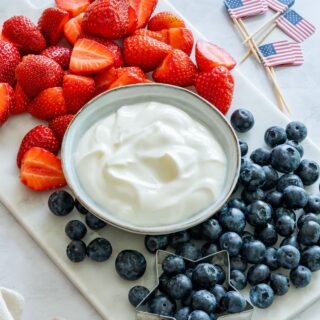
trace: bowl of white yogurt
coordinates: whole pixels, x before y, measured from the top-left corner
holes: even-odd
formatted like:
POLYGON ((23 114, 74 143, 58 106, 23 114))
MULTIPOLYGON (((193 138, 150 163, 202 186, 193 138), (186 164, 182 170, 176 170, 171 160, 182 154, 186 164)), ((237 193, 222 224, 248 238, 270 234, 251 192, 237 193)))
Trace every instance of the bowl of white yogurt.
POLYGON ((87 104, 75 117, 65 135, 62 146, 62 160, 64 173, 69 186, 79 201, 91 212, 101 219, 114 226, 131 232, 145 234, 165 234, 187 229, 206 220, 219 210, 232 193, 237 183, 240 165, 240 151, 237 138, 232 128, 222 114, 208 102, 189 90, 174 86, 159 84, 138 84, 114 89, 98 96, 87 104))

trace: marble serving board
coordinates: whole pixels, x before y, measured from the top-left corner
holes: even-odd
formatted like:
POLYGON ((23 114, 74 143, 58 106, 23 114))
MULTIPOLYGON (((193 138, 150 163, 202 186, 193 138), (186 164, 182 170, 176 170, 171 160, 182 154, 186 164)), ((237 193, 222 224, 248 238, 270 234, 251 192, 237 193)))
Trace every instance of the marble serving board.
MULTIPOLYGON (((155 256, 148 254, 144 248, 143 237, 122 231, 109 226, 98 232, 89 231, 85 239, 86 243, 98 236, 105 237, 111 241, 114 251, 111 259, 105 263, 95 263, 88 259, 78 265, 69 261, 64 253, 68 240, 64 232, 64 226, 70 219, 84 219, 75 211, 67 217, 60 218, 54 216, 48 211, 47 200, 51 192, 37 193, 30 191, 19 182, 19 172, 15 163, 16 154, 22 139, 26 132, 40 122, 27 115, 21 115, 10 119, 0 130, 0 162, 1 168, 0 193, 0 201, 5 205, 20 224, 28 231, 30 235, 48 255, 67 277, 89 301, 105 320, 132 320, 136 318, 135 311, 127 301, 127 293, 132 286, 139 284, 152 288, 155 284, 155 256), (114 264, 117 254, 124 249, 137 249, 145 254, 148 264, 145 276, 140 280, 133 282, 129 282, 120 278, 115 271, 114 264)), ((278 125, 285 126, 288 120, 252 83, 237 70, 233 70, 236 86, 232 110, 242 106, 251 110, 255 117, 256 124, 253 130, 246 134, 241 135, 249 144, 251 150, 264 144, 263 137, 265 129, 272 125, 278 125)), ((314 273, 312 283, 305 289, 296 290, 292 287, 286 296, 277 298, 271 308, 264 310, 255 310, 253 320, 265 320, 269 319, 284 320, 292 318, 308 306, 320 298, 320 273, 314 273)), ((11 0, 9 7, 5 2, 0 2, 0 22, 15 14, 24 14, 36 21, 42 10, 53 2, 52 0, 11 0)), ((305 156, 320 162, 320 150, 308 139, 304 142, 305 156)), ((168 10, 175 10, 167 0, 160 0, 157 11, 168 10)), ((196 38, 205 38, 192 25, 188 23, 196 38)), ((318 192, 315 184, 313 192, 318 192)))

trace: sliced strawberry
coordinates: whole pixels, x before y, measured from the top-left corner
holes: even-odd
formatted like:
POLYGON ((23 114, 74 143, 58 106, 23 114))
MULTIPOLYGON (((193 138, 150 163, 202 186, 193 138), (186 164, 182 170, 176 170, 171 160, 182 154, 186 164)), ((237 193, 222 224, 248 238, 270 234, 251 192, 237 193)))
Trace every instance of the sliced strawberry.
POLYGON ((167 34, 165 33, 152 31, 145 29, 138 29, 132 34, 134 35, 147 36, 154 39, 167 43, 167 34))
POLYGON ((231 70, 236 66, 236 62, 232 56, 227 52, 223 49, 213 44, 203 40, 198 40, 196 46, 196 59, 198 67, 200 71, 211 71, 214 67, 219 66, 223 66, 231 70))
POLYGON ((63 94, 63 91, 61 87, 50 88, 46 89, 36 96, 27 107, 27 111, 33 116, 42 120, 50 120, 59 116, 67 114, 67 109, 65 101, 63 94))
POLYGON ((10 84, 14 83, 15 77, 15 70, 17 66, 20 62, 20 54, 17 48, 11 43, 1 40, 0 41, 0 83, 2 82, 6 82, 10 84))
POLYGON ((124 55, 127 65, 132 66, 138 66, 143 70, 147 72, 155 69, 163 60, 168 53, 172 48, 168 45, 160 41, 154 39, 147 36, 132 36, 124 39, 124 55))
POLYGON ((13 107, 14 103, 14 92, 11 86, 7 83, 0 83, 0 127, 6 122, 9 116, 10 111, 13 107))
POLYGON ((60 144, 56 137, 54 133, 49 127, 42 125, 38 125, 28 132, 24 137, 21 143, 17 156, 17 164, 20 168, 22 159, 24 155, 27 151, 33 147, 39 147, 47 150, 55 154, 59 151, 60 144))
POLYGON ((137 15, 135 9, 134 9, 130 6, 128 10, 128 26, 127 35, 132 34, 137 28, 137 23, 138 23, 137 19, 137 15))
POLYGON ((44 149, 36 147, 32 147, 28 152, 26 152, 23 158, 20 173, 20 178, 21 182, 29 188, 35 191, 42 191, 54 189, 62 187, 66 185, 67 183, 64 176, 62 168, 61 160, 57 158, 54 154, 44 149))
POLYGON ((40 52, 45 49, 46 45, 46 41, 45 39, 37 27, 37 26, 32 23, 31 20, 26 17, 22 16, 14 16, 4 22, 3 27, 2 34, 13 43, 14 43, 21 53, 25 53, 36 52, 40 52))
POLYGON ((184 52, 175 48, 174 50, 170 52, 159 67, 154 71, 153 76, 154 80, 157 82, 165 83, 184 87, 192 85, 195 76, 197 71, 196 67, 188 55, 184 52))
POLYGON ((50 45, 56 45, 60 40, 62 38, 64 25, 66 24, 69 19, 69 12, 65 11, 58 8, 49 8, 44 10, 38 22, 38 26, 40 30, 50 45))
POLYGON ((89 0, 55 0, 56 4, 58 8, 67 11, 70 15, 70 17, 74 17, 80 14, 86 10, 90 3, 89 0))
POLYGON ((73 44, 75 43, 82 32, 82 27, 81 27, 83 19, 84 13, 83 13, 79 15, 78 16, 71 19, 64 25, 64 35, 65 37, 71 45, 75 45, 73 44))
POLYGON ((103 45, 93 40, 83 38, 78 40, 76 42, 72 52, 70 64, 70 69, 73 73, 80 74, 92 74, 97 73, 106 69, 112 66, 114 62, 113 53, 103 45))
POLYGON ((116 79, 110 86, 109 89, 113 89, 119 87, 127 85, 143 83, 147 83, 152 82, 147 79, 143 78, 140 77, 135 74, 131 73, 124 73, 116 79))
POLYGON ((71 55, 71 50, 68 48, 60 46, 53 46, 49 47, 42 52, 41 55, 43 55, 54 60, 55 61, 65 70, 69 68, 70 61, 71 55))
POLYGON ((10 111, 11 114, 14 115, 20 114, 26 112, 28 104, 30 103, 30 100, 24 91, 19 83, 17 81, 14 92, 14 103, 10 111))
POLYGON ((194 83, 196 89, 199 95, 206 99, 210 102, 225 115, 228 111, 232 102, 234 87, 234 80, 229 70, 223 66, 219 66, 214 68, 209 72, 201 72, 196 75, 194 83))
POLYGON ((63 92, 67 107, 69 113, 76 113, 93 97, 95 90, 95 82, 92 78, 84 76, 72 75, 65 75, 63 82, 63 92))
POLYGON ((61 86, 64 73, 61 67, 58 63, 51 59, 41 55, 29 55, 24 57, 21 63, 17 66, 16 71, 16 77, 21 86, 27 95, 31 98, 35 97, 40 92, 47 88, 61 86))
POLYGON ((75 116, 71 114, 67 114, 56 118, 50 121, 49 126, 50 129, 52 130, 59 141, 61 144, 66 131, 71 121, 72 121, 74 117, 75 116))
POLYGON ((171 12, 160 12, 151 18, 148 24, 148 29, 154 31, 159 31, 164 29, 177 28, 184 28, 186 27, 185 23, 182 18, 175 14, 171 12))
POLYGON ((165 29, 161 31, 162 35, 166 39, 165 42, 173 47, 173 48, 182 50, 183 51, 189 55, 191 54, 194 42, 194 38, 192 33, 191 30, 184 28, 171 28, 169 29, 165 29))
POLYGON ((129 0, 131 6, 133 7, 136 12, 138 21, 137 24, 137 28, 142 28, 146 26, 152 14, 155 9, 158 2, 158 0, 129 0))

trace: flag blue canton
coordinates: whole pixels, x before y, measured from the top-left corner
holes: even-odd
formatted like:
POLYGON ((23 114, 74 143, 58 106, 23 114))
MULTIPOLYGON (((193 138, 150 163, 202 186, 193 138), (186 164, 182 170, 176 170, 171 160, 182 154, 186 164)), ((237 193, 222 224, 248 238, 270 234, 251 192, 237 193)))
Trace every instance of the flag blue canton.
POLYGON ((286 18, 291 24, 296 25, 302 20, 304 19, 298 14, 298 13, 293 10, 289 10, 283 14, 284 18, 286 18))
POLYGON ((288 6, 289 7, 290 7, 294 4, 295 0, 278 0, 279 2, 283 4, 288 6))
POLYGON ((263 45, 259 47, 260 52, 262 53, 264 57, 269 57, 267 56, 275 55, 276 53, 276 51, 273 44, 265 44, 267 45, 263 45))
POLYGON ((238 8, 243 6, 243 4, 242 0, 225 0, 225 4, 228 9, 233 9, 238 8))

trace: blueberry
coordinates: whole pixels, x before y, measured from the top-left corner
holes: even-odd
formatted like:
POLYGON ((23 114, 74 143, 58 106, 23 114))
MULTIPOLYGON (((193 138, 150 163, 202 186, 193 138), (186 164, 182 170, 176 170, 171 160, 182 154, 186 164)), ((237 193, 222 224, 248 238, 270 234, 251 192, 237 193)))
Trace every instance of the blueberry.
POLYGON ((241 157, 241 170, 248 166, 252 165, 253 163, 250 159, 243 157, 241 157))
POLYGON ((250 232, 248 231, 244 231, 241 236, 241 237, 243 241, 244 244, 245 242, 255 240, 255 236, 250 232))
POLYGON ((238 209, 242 211, 244 211, 246 207, 246 205, 243 200, 242 200, 238 198, 235 198, 228 201, 228 207, 230 208, 234 208, 238 209))
POLYGON ((201 249, 202 257, 206 257, 212 254, 216 253, 221 250, 220 249, 218 245, 214 243, 208 242, 204 244, 201 249))
POLYGON ((304 250, 301 255, 301 264, 307 267, 313 272, 320 270, 320 247, 316 245, 309 247, 304 250))
POLYGON ((223 228, 228 231, 232 231, 241 234, 244 229, 246 225, 246 222, 244 214, 242 211, 236 208, 229 208, 228 210, 223 213, 220 213, 219 220, 220 223, 223 228))
POLYGON ((300 252, 301 248, 300 243, 299 244, 297 236, 296 234, 292 234, 292 235, 282 240, 282 243, 281 241, 280 246, 290 245, 296 247, 300 252))
POLYGON ((268 222, 270 222, 272 218, 272 210, 271 206, 267 203, 263 201, 258 200, 250 204, 247 208, 245 212, 246 218, 249 224, 250 224, 255 227, 260 226, 266 226, 268 222))
POLYGON ((80 240, 85 236, 87 232, 87 228, 86 227, 81 221, 77 220, 72 220, 68 222, 65 228, 65 232, 70 239, 73 240, 80 240))
POLYGON ((298 228, 300 229, 305 222, 309 221, 313 221, 319 224, 320 224, 320 220, 319 216, 313 213, 309 213, 305 214, 302 214, 299 218, 297 224, 298 228))
POLYGON ((223 267, 217 264, 214 264, 214 265, 218 272, 217 275, 217 283, 219 284, 223 284, 226 278, 226 274, 224 269, 222 268, 223 267))
POLYGON ((109 241, 103 238, 96 238, 89 243, 87 247, 87 253, 88 257, 95 261, 100 262, 102 262, 108 260, 112 254, 112 247, 109 241))
POLYGON ((284 190, 283 195, 283 202, 286 207, 294 209, 298 209, 303 208, 307 205, 308 201, 308 197, 309 197, 306 191, 302 188, 294 186, 289 186, 284 190))
POLYGON ((98 230, 104 228, 107 224, 103 221, 98 218, 94 215, 91 213, 89 211, 86 215, 85 220, 88 227, 93 230, 98 230))
POLYGON ((296 221, 296 215, 294 211, 290 209, 281 207, 279 208, 277 208, 273 213, 273 219, 275 223, 280 217, 281 217, 285 215, 288 216, 295 221, 296 221))
POLYGON ((255 230, 255 234, 256 238, 262 242, 267 246, 272 246, 277 242, 278 238, 277 232, 273 224, 268 223, 266 226, 262 227, 257 227, 255 230))
POLYGON ((287 139, 287 135, 284 129, 278 126, 272 126, 266 130, 264 137, 265 143, 272 148, 278 145, 285 143, 285 142, 287 139))
POLYGON ((122 250, 118 255, 115 262, 115 265, 117 273, 123 278, 130 281, 135 280, 136 280, 142 277, 145 272, 147 264, 144 256, 139 252, 135 250, 122 250))
POLYGON ((146 287, 137 285, 137 286, 132 287, 129 292, 128 295, 129 302, 130 302, 132 306, 136 307, 147 297, 150 292, 146 287))
POLYGON ((221 300, 222 309, 229 313, 239 313, 245 310, 246 308, 246 301, 244 297, 239 293, 235 291, 228 291, 225 295, 221 300))
POLYGON ((246 166, 240 170, 240 181, 244 187, 248 189, 249 190, 255 190, 262 186, 265 183, 266 177, 265 173, 261 166, 260 166, 256 164, 252 164, 247 166, 246 166))
POLYGON ((234 256, 238 255, 242 246, 242 239, 237 233, 233 232, 226 232, 220 237, 219 242, 221 250, 227 250, 229 254, 231 257, 234 256))
POLYGON ((202 224, 202 235, 204 239, 211 241, 215 241, 219 238, 222 233, 222 228, 219 223, 216 219, 211 218, 203 223, 202 224))
POLYGON ((176 304, 175 302, 170 300, 167 296, 160 294, 162 295, 158 295, 151 299, 150 303, 149 304, 150 308, 150 312, 154 314, 170 317, 173 317, 176 311, 176 304))
POLYGON ((247 263, 243 257, 239 255, 238 256, 232 257, 230 259, 230 267, 231 271, 234 270, 238 270, 244 272, 247 268, 247 263))
POLYGON ((170 246, 174 248, 175 249, 179 248, 181 245, 185 243, 190 241, 191 237, 189 232, 186 229, 185 231, 181 231, 170 235, 169 238, 169 240, 170 246))
POLYGON ((199 248, 194 244, 190 242, 186 242, 188 243, 185 243, 176 249, 175 253, 178 255, 190 260, 195 261, 201 258, 201 252, 199 248))
POLYGON ((249 295, 251 301, 254 306, 263 309, 268 308, 273 303, 274 297, 274 293, 272 289, 269 285, 265 284, 258 284, 252 287, 251 287, 249 295))
POLYGON ((289 283, 289 279, 287 276, 280 273, 272 273, 270 277, 270 286, 273 290, 275 295, 279 295, 280 296, 284 295, 288 292, 290 284, 289 283))
POLYGON ((282 173, 289 173, 295 171, 298 167, 300 163, 301 159, 299 152, 293 147, 285 144, 284 144, 276 146, 272 151, 271 154, 271 164, 274 169, 282 173))
POLYGON ((295 186, 303 188, 303 184, 302 181, 299 176, 298 176, 294 174, 286 174, 282 176, 281 176, 277 183, 277 191, 282 192, 283 192, 285 188, 291 185, 291 186, 295 186))
POLYGON ((270 270, 268 266, 264 264, 258 264, 250 267, 248 271, 247 276, 248 281, 252 286, 261 283, 268 283, 270 276, 270 270))
POLYGON ((218 274, 219 270, 213 265, 208 263, 199 263, 194 269, 194 271, 192 275, 192 281, 194 286, 198 288, 208 289, 218 283, 218 274))
POLYGON ((290 216, 286 215, 283 215, 277 219, 275 223, 275 228, 277 232, 280 236, 287 237, 291 235, 294 232, 295 228, 295 222, 290 216))
POLYGON ((191 311, 190 307, 184 307, 180 309, 179 309, 176 313, 174 317, 177 320, 188 320, 189 316, 191 312, 191 311))
POLYGON ((170 279, 170 276, 166 273, 164 271, 164 274, 163 272, 159 278, 159 283, 158 288, 161 292, 165 294, 167 293, 168 283, 170 279))
POLYGON ((180 300, 186 297, 191 294, 192 288, 192 282, 186 275, 182 274, 179 274, 174 276, 168 281, 167 288, 167 293, 170 297, 171 298, 175 300, 180 300))
POLYGON ((278 262, 277 255, 277 249, 273 247, 269 247, 268 249, 267 247, 264 258, 263 263, 269 267, 269 269, 273 271, 278 269, 280 267, 278 262))
POLYGON ((200 224, 198 225, 197 225, 189 229, 188 230, 192 239, 199 240, 203 239, 202 238, 202 225, 200 224))
POLYGON ((263 260, 265 255, 266 249, 265 245, 260 241, 258 240, 254 240, 252 241, 244 242, 242 249, 242 255, 245 260, 250 263, 254 264, 261 263, 263 260))
POLYGON ((270 157, 271 153, 270 150, 269 150, 265 148, 261 147, 256 149, 251 153, 250 158, 253 162, 261 166, 265 166, 269 164, 270 162, 270 157))
POLYGON ((67 215, 73 210, 74 206, 74 200, 73 198, 67 191, 63 190, 58 190, 51 194, 48 200, 48 204, 49 208, 54 215, 59 216, 65 216, 67 215))
POLYGON ((304 185, 307 186, 311 185, 317 181, 319 177, 319 167, 318 163, 312 160, 304 159, 303 159, 300 164, 298 168, 294 171, 301 179, 304 185))
POLYGON ((289 140, 294 140, 298 142, 300 142, 304 140, 307 136, 308 132, 306 126, 302 123, 298 121, 293 121, 288 124, 286 128, 286 133, 289 140))
POLYGON ((267 166, 263 166, 262 169, 264 170, 265 174, 266 177, 265 182, 261 187, 264 191, 273 189, 276 185, 279 177, 278 172, 269 165, 267 166))
POLYGON ((205 312, 201 310, 194 310, 194 312, 193 310, 189 316, 188 320, 212 320, 210 316, 205 312))
POLYGON ((231 118, 231 124, 234 129, 238 132, 244 133, 245 132, 249 131, 254 125, 254 118, 252 114, 249 110, 245 109, 237 109, 232 113, 231 118))
POLYGON ((174 275, 178 274, 183 273, 185 272, 186 268, 185 262, 183 258, 175 255, 169 255, 164 259, 162 263, 162 267, 163 271, 167 273, 169 275, 174 275))
POLYGON ((293 284, 296 288, 303 288, 309 285, 311 281, 312 275, 311 271, 307 267, 300 265, 294 269, 290 271, 290 279, 293 284))
POLYGON ((264 200, 266 202, 270 205, 271 205, 274 210, 282 205, 282 200, 283 194, 280 192, 276 191, 272 191, 268 193, 267 193, 264 200))
POLYGON ((86 246, 84 242, 80 240, 72 240, 68 245, 66 251, 66 253, 69 259, 73 262, 80 262, 84 260, 86 256, 86 246))
POLYGON ((209 314, 215 311, 217 304, 215 297, 212 293, 206 290, 200 290, 195 292, 194 292, 191 299, 191 306, 193 310, 200 310, 204 311, 209 314))
POLYGON ((316 195, 309 195, 308 203, 307 204, 304 209, 307 213, 311 212, 312 213, 319 214, 320 212, 320 196, 316 195))
POLYGON ((279 263, 280 266, 286 269, 293 269, 298 266, 300 259, 300 253, 298 249, 297 248, 290 245, 287 245, 280 247, 277 252, 277 259, 279 263))
POLYGON ((232 270, 230 273, 230 282, 233 287, 238 290, 241 290, 245 288, 247 284, 247 278, 244 272, 237 270, 232 270))
POLYGON ((241 194, 241 198, 246 202, 244 203, 249 204, 255 201, 260 200, 264 200, 265 196, 265 192, 260 188, 257 189, 253 191, 248 190, 244 188, 241 194))
POLYGON ((294 140, 288 140, 284 143, 291 146, 295 148, 299 153, 302 158, 304 154, 304 149, 302 145, 298 142, 294 140))
POLYGON ((241 156, 245 156, 248 152, 248 144, 244 141, 240 139, 239 140, 239 144, 241 152, 241 156))
POLYGON ((298 235, 298 239, 301 244, 309 246, 317 244, 320 238, 320 226, 317 222, 311 221, 308 221, 304 222, 299 231, 298 235))
POLYGON ((84 215, 86 215, 89 211, 77 200, 79 199, 75 199, 74 205, 78 212, 84 215))
POLYGON ((208 290, 214 295, 216 299, 217 305, 220 305, 221 300, 226 293, 226 289, 221 285, 219 284, 217 284, 208 290))
POLYGON ((167 235, 146 235, 144 239, 144 243, 147 250, 151 253, 156 253, 158 249, 159 250, 164 250, 168 247, 169 241, 169 239, 167 235))

